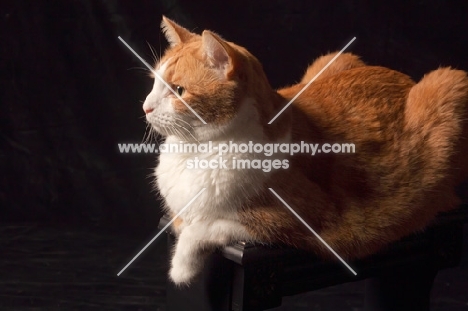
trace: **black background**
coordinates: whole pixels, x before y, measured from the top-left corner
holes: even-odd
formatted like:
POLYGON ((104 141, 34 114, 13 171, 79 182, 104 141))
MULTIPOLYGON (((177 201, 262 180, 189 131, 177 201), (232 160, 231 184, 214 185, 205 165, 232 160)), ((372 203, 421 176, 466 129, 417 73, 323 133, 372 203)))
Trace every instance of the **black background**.
POLYGON ((31 223, 53 227, 73 227, 96 231, 117 232, 134 237, 146 237, 154 231, 161 214, 157 193, 152 189, 150 175, 156 163, 155 155, 124 155, 119 153, 117 143, 142 142, 146 127, 141 106, 153 83, 143 65, 116 37, 121 36, 144 58, 152 63, 151 45, 159 56, 167 46, 159 27, 163 14, 196 33, 209 28, 227 39, 244 46, 260 59, 273 87, 278 88, 299 80, 307 65, 315 58, 330 51, 340 50, 353 36, 358 37, 348 50, 359 55, 369 64, 386 66, 403 72, 418 80, 426 73, 441 66, 451 66, 468 71, 468 2, 451 0, 372 1, 367 0, 327 1, 191 1, 187 0, 135 1, 113 0, 83 1, 2 1, 0 35, 1 108, 0 115, 0 222, 4 224, 31 223))

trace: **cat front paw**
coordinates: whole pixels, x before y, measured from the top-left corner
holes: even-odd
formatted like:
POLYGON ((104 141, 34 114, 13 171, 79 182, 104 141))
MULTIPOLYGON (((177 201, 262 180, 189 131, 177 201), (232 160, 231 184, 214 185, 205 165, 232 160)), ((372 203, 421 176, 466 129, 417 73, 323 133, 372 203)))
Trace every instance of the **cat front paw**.
POLYGON ((193 281, 193 280, 197 274, 197 270, 182 266, 176 265, 170 269, 169 276, 172 282, 176 285, 181 287, 190 285, 191 281, 193 281))

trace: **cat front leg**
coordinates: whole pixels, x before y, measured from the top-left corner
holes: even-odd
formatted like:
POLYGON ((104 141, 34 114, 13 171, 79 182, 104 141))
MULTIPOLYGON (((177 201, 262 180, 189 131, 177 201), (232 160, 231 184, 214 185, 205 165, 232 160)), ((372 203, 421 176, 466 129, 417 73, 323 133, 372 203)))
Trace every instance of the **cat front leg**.
POLYGON ((219 219, 214 221, 201 221, 185 226, 181 232, 178 238, 171 264, 171 268, 169 274, 172 281, 178 285, 188 285, 198 273, 202 270, 205 258, 217 248, 225 246, 233 242, 241 240, 249 240, 250 237, 246 230, 239 222, 232 220, 219 219))

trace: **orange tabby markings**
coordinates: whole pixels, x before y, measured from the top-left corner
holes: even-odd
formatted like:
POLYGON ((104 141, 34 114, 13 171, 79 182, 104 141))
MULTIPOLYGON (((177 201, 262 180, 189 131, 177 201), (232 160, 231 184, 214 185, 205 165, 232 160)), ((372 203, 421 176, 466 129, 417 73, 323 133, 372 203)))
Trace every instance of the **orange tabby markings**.
MULTIPOLYGON (((289 101, 268 123, 268 124, 272 124, 276 118, 288 108, 305 90, 305 89, 309 87, 311 83, 313 83, 329 66, 333 64, 333 63, 342 53, 356 38, 355 36, 344 48, 333 56, 313 77, 305 84, 301 90, 299 90, 297 94, 291 99, 289 101)), ((311 72, 310 71, 309 75, 313 73, 311 72)), ((301 80, 304 81, 305 77, 301 80)))
MULTIPOLYGON (((379 251, 391 242, 428 226, 440 211, 455 208, 460 201, 453 189, 468 176, 468 162, 463 158, 468 151, 467 128, 468 79, 466 72, 447 68, 435 70, 416 83, 407 75, 386 68, 366 65, 355 55, 348 53, 341 55, 307 89, 303 87, 337 55, 331 54, 320 57, 308 68, 300 83, 277 91, 272 89, 258 60, 244 48, 223 39, 213 32, 205 31, 200 35, 193 33, 163 17, 163 29, 171 45, 159 62, 165 64, 164 77, 170 85, 183 87, 182 97, 208 124, 203 126, 178 99, 157 83, 143 105, 152 111, 145 116, 153 128, 165 137, 167 143, 205 143, 211 141, 216 147, 228 142, 281 143, 354 143, 356 152, 351 154, 322 153, 313 157, 307 154, 284 155, 290 167, 266 172, 261 170, 185 169, 190 156, 181 154, 161 154, 155 173, 157 186, 164 200, 166 212, 179 215, 177 222, 178 239, 171 265, 170 277, 177 284, 189 284, 202 268, 204 258, 215 249, 239 240, 247 240, 287 245, 312 251, 327 259, 336 259, 331 252, 284 207, 268 189, 273 188, 294 210, 333 250, 345 259, 363 257, 379 251), (303 89, 303 93, 270 126, 267 122, 303 89), (206 191, 182 214, 181 209, 195 194, 197 189, 206 187, 206 191)), ((217 152, 199 153, 192 155, 208 161, 218 159, 217 152)), ((223 154, 223 159, 243 158, 252 161, 259 155, 223 154)))

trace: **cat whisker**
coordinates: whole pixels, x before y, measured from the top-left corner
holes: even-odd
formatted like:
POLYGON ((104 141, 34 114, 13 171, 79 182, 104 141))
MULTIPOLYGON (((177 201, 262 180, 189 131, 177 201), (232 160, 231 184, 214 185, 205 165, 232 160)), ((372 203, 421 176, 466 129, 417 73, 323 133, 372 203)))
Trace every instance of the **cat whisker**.
POLYGON ((141 144, 142 143, 144 144, 148 142, 148 139, 150 135, 151 130, 148 131, 148 126, 151 124, 147 123, 146 124, 145 130, 142 140, 141 144))
POLYGON ((165 127, 168 129, 172 136, 173 135, 177 137, 178 136, 174 129, 174 128, 172 125, 170 126, 165 127))
POLYGON ((140 70, 148 72, 150 72, 150 70, 148 68, 144 67, 132 67, 127 69, 128 70, 140 70))
POLYGON ((179 125, 178 125, 180 129, 187 131, 186 132, 186 134, 190 135, 190 137, 188 137, 184 135, 185 140, 189 141, 191 139, 186 139, 191 137, 194 140, 199 144, 200 144, 200 141, 192 134, 193 133, 184 127, 179 125))
POLYGON ((158 140, 158 137, 161 138, 160 134, 153 128, 152 127, 151 135, 153 136, 154 140, 158 142, 160 145, 161 143, 161 139, 158 140))
POLYGON ((185 133, 181 132, 179 128, 173 127, 174 130, 177 134, 179 138, 180 136, 183 140, 187 140, 187 139, 184 134, 185 133))
POLYGON ((153 60, 153 61, 156 65, 159 61, 159 58, 155 52, 154 48, 152 46, 149 42, 146 42, 148 46, 151 51, 153 60))
POLYGON ((187 125, 192 129, 194 128, 190 125, 191 124, 186 121, 180 118, 174 117, 175 120, 178 121, 185 123, 187 125))
POLYGON ((183 136, 185 141, 189 142, 190 141, 197 141, 195 142, 200 143, 194 136, 192 133, 185 128, 183 127, 179 127, 178 132, 183 136), (184 130, 186 132, 184 132, 180 130, 184 130), (187 135, 188 134, 190 135, 187 135))
POLYGON ((185 139, 184 135, 180 132, 178 128, 176 128, 173 124, 171 127, 174 132, 175 132, 176 136, 182 139, 185 139))
POLYGON ((162 51, 161 38, 161 33, 159 33, 159 55, 162 55, 162 51))
POLYGON ((157 136, 158 134, 155 129, 151 126, 150 129, 149 134, 148 141, 157 141, 157 136))
MULTIPOLYGON (((175 120, 174 124, 188 133, 192 139, 199 143, 200 143, 197 138, 193 135, 193 127, 187 122, 179 118, 175 118, 175 120), (190 127, 190 129, 188 129, 183 125, 177 123, 178 121, 184 123, 190 127)), ((189 140, 187 136, 185 135, 184 134, 184 139, 189 140)))

